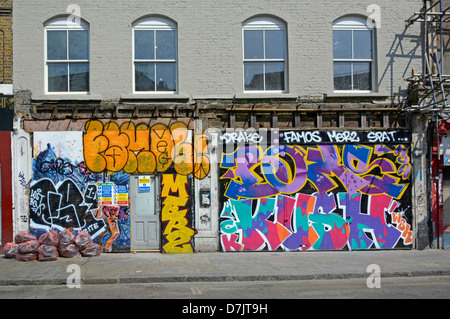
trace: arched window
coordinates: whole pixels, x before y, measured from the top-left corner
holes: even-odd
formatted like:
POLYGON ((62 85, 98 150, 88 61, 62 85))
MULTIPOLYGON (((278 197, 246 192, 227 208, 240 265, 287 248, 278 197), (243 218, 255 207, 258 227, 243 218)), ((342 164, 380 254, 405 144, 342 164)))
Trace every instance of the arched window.
POLYGON ((58 17, 45 23, 46 63, 46 93, 89 93, 89 24, 82 20, 74 21, 67 17, 58 17))
POLYGON ((375 31, 372 27, 368 25, 367 20, 359 17, 345 17, 336 21, 333 25, 333 51, 334 73, 334 87, 335 91, 367 91, 369 92, 374 90, 374 45, 375 31))
POLYGON ((139 20, 133 24, 133 46, 134 50, 133 54, 134 92, 144 93, 173 92, 177 92, 177 26, 173 21, 159 17, 147 17, 139 20))
POLYGON ((284 22, 270 17, 258 17, 246 21, 243 25, 244 67, 244 91, 275 91, 284 92, 286 89, 287 50, 286 45, 286 26, 284 22))

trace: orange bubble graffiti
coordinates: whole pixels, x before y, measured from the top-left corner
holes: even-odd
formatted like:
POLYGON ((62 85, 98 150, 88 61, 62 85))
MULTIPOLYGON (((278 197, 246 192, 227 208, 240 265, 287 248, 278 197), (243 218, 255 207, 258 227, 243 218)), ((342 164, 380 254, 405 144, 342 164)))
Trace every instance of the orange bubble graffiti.
POLYGON ((202 135, 192 135, 186 124, 179 122, 174 123, 169 126, 159 123, 150 128, 146 123, 135 124, 131 122, 126 122, 120 126, 112 121, 105 124, 98 120, 90 120, 85 125, 83 136, 85 165, 91 172, 98 173, 106 171, 113 172, 123 171, 130 174, 150 174, 166 172, 172 166, 178 174, 186 175, 193 174, 195 178, 202 179, 206 177, 210 170, 207 141, 206 137, 202 135))

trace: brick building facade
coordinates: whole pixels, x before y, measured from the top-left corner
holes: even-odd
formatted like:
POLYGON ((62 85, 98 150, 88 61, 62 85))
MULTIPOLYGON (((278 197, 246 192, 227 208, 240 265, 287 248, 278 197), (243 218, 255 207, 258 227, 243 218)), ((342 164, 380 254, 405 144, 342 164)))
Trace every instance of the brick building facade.
POLYGON ((70 227, 88 231, 107 251, 158 250, 168 253, 202 251, 403 249, 426 247, 429 243, 426 169, 427 165, 427 119, 418 113, 403 111, 408 102, 408 84, 404 79, 413 68, 421 65, 420 27, 414 26, 405 32, 403 20, 420 7, 421 1, 382 1, 375 7, 371 1, 257 1, 167 1, 160 3, 145 1, 99 1, 95 4, 82 0, 76 3, 39 0, 30 3, 16 3, 14 9, 14 73, 15 109, 20 137, 29 144, 16 160, 13 176, 23 176, 24 186, 17 186, 15 200, 27 203, 16 208, 16 229, 28 228, 38 234, 49 229, 70 227))
POLYGON ((12 28, 12 0, 2 0, 0 3, 0 22, 2 54, 1 59, 2 64, 0 69, 1 83, 4 84, 12 84, 13 74, 13 70, 12 68, 13 64, 12 43, 13 39, 12 28))

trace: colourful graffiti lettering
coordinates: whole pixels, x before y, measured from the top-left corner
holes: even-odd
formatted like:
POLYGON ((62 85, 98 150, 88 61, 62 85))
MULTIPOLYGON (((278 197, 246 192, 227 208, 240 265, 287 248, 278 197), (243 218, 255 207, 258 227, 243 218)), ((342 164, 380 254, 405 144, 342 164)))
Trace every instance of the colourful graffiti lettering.
POLYGON ((393 213, 392 211, 392 219, 393 223, 397 224, 398 230, 402 232, 401 236, 404 240, 404 242, 408 244, 412 244, 412 238, 413 234, 411 230, 411 226, 410 225, 404 217, 403 219, 402 213, 393 213))
POLYGON ((233 152, 223 153, 221 163, 221 183, 223 194, 223 206, 220 216, 220 240, 223 251, 284 250, 288 251, 297 250, 387 249, 412 246, 413 234, 411 230, 410 196, 407 192, 410 184, 411 166, 408 147, 402 144, 368 144, 270 145, 264 150, 261 145, 239 145, 233 152))
POLYGON ((399 199, 408 187, 407 183, 400 184, 401 179, 393 174, 399 174, 404 177, 408 169, 405 165, 410 165, 404 157, 400 156, 404 162, 400 174, 394 163, 386 158, 381 158, 370 161, 373 154, 373 148, 369 146, 345 145, 341 153, 336 145, 320 145, 316 148, 309 148, 305 150, 299 146, 279 145, 269 147, 264 153, 259 146, 240 146, 234 153, 222 155, 221 167, 228 170, 220 178, 231 180, 225 192, 225 196, 232 199, 251 198, 251 199, 262 198, 279 194, 295 194, 305 185, 306 181, 312 183, 319 193, 323 194, 335 189, 338 185, 333 177, 337 177, 340 183, 345 186, 347 191, 351 193, 359 192, 370 195, 386 194, 399 199), (372 174, 375 169, 382 172, 378 175, 372 174))
POLYGON ((294 197, 283 195, 265 199, 228 200, 225 204, 221 214, 220 235, 221 246, 224 251, 235 251, 276 250, 280 248, 286 251, 305 250, 341 250, 345 248, 352 249, 394 249, 401 238, 406 246, 412 244, 412 233, 406 220, 392 210, 398 209, 398 202, 386 195, 366 195, 366 205, 367 214, 361 212, 362 206, 361 200, 362 194, 352 195, 348 193, 337 193, 338 207, 344 211, 343 216, 333 213, 317 213, 316 210, 324 211, 320 205, 320 194, 316 193, 312 195, 298 194, 294 197), (393 215, 393 221, 390 225, 385 217, 385 211, 393 215))
POLYGON ((280 193, 291 194, 300 190, 304 185, 306 181, 306 164, 304 158, 304 152, 300 147, 282 146, 269 148, 264 155, 262 149, 257 146, 247 146, 238 148, 235 153, 222 155, 221 168, 227 168, 228 170, 222 177, 222 179, 229 178, 231 181, 224 195, 232 199, 247 198, 261 198, 275 195, 280 193), (261 169, 262 175, 256 173, 256 169, 261 169))
POLYGON ((162 179, 161 188, 161 213, 163 249, 164 253, 193 253, 193 245, 192 240, 195 232, 192 228, 192 218, 190 215, 190 196, 188 191, 190 188, 190 180, 187 176, 181 175, 164 174, 162 179))
POLYGON ((191 136, 187 126, 181 122, 176 122, 168 126, 160 123, 150 127, 145 123, 135 124, 131 122, 126 122, 120 126, 114 122, 103 123, 97 120, 90 120, 85 125, 83 136, 84 150, 83 152, 86 166, 91 172, 98 173, 106 171, 115 172, 123 171, 129 174, 150 174, 163 173, 173 166, 176 173, 186 175, 193 174, 194 178, 202 179, 208 175, 210 168, 210 164, 207 150, 206 137, 202 135, 191 136))

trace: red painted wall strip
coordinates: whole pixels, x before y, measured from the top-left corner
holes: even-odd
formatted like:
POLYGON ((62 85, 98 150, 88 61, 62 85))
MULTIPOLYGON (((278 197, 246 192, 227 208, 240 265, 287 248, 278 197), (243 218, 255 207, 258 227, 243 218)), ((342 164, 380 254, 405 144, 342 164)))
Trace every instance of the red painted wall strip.
POLYGON ((1 174, 1 215, 2 221, 1 225, 2 236, 1 249, 7 243, 13 241, 13 225, 12 202, 12 167, 11 144, 11 134, 10 130, 5 132, 0 132, 0 152, 1 174))

